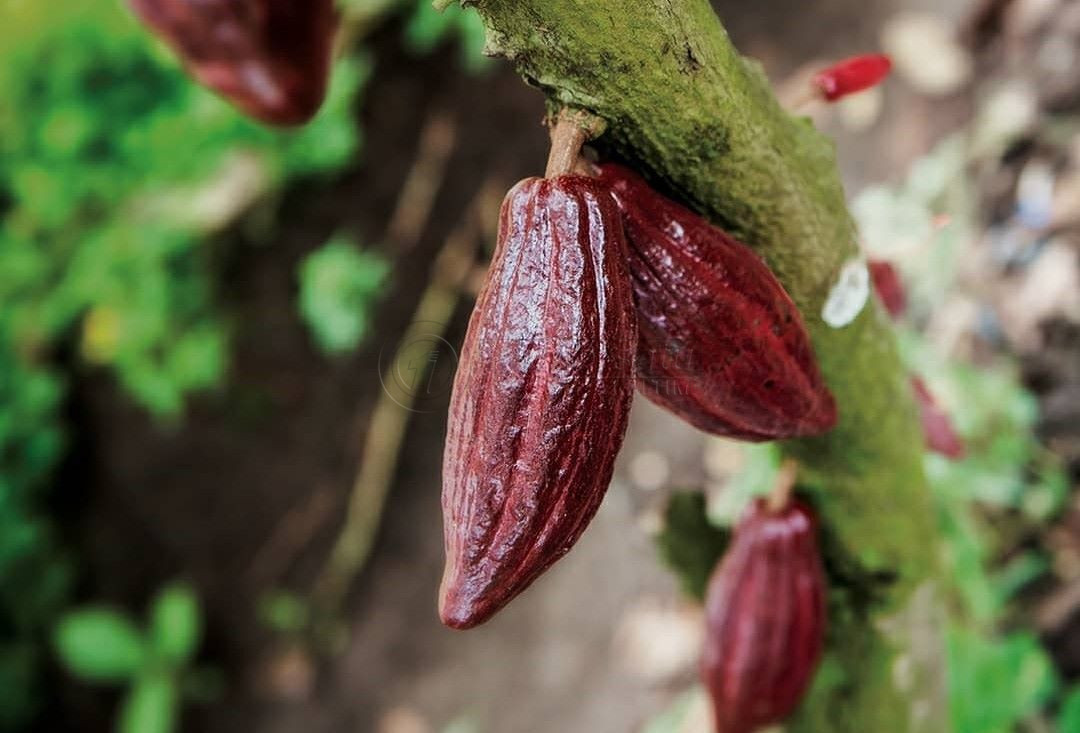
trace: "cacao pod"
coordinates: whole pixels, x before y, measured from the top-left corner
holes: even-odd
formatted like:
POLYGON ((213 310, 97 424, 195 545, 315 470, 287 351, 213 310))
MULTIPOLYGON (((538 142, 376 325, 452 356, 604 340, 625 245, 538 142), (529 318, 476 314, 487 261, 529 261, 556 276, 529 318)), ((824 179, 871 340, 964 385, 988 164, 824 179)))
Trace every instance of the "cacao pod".
POLYGON ((919 408, 922 427, 927 448, 948 458, 956 460, 963 458, 966 453, 965 444, 955 430, 950 417, 938 404, 924 381, 920 377, 912 376, 911 383, 919 408))
POLYGON ((823 651, 826 627, 826 585, 816 539, 816 520, 809 506, 795 499, 785 509, 772 513, 762 500, 753 505, 737 527, 730 546, 710 580, 706 600, 706 639, 702 661, 702 677, 711 699, 719 733, 750 733, 761 727, 776 724, 789 716, 801 701, 811 683, 823 651))
POLYGON ((271 124, 290 125, 304 123, 317 112, 325 95, 337 18, 333 0, 129 0, 131 7, 140 19, 164 39, 179 54, 188 70, 196 80, 228 99, 252 117, 271 124))
POLYGON ((890 262, 881 260, 868 260, 868 267, 875 290, 890 316, 894 319, 898 319, 904 315, 907 306, 906 293, 901 279, 896 269, 890 262))
POLYGON ((617 210, 608 190, 593 178, 563 175, 552 179, 529 178, 516 185, 504 199, 493 261, 469 325, 452 394, 443 469, 443 505, 447 562, 440 594, 440 616, 449 627, 468 628, 486 621, 571 548, 596 512, 607 489, 626 427, 633 393, 633 366, 636 332, 623 235, 617 210))
POLYGON ((622 166, 607 164, 599 166, 599 178, 610 186, 622 215, 629 251, 629 266, 638 315, 638 387, 647 397, 701 429, 719 435, 755 441, 819 434, 836 425, 836 405, 822 378, 801 315, 783 287, 756 253, 691 211, 653 191, 641 177, 622 166))

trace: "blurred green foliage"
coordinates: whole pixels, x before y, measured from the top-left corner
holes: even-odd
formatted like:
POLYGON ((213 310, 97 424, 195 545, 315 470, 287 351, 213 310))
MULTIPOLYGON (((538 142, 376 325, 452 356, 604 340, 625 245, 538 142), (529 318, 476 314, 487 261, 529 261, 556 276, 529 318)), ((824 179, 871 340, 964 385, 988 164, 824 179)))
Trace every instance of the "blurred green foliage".
POLYGON ((390 269, 389 263, 377 254, 360 250, 354 241, 339 235, 306 257, 299 269, 300 293, 300 312, 321 349, 328 354, 342 353, 355 349, 367 333, 373 302, 381 293, 390 269))
POLYGON ((142 630, 123 612, 97 606, 83 608, 66 613, 55 627, 53 642, 59 659, 72 674, 88 682, 121 684, 128 687, 114 726, 118 733, 168 733, 176 729, 186 676, 198 676, 198 671, 190 668, 201 642, 202 618, 198 600, 193 589, 187 584, 175 583, 162 589, 150 605, 148 629, 142 630))
POLYGON ((1019 722, 1039 712, 1058 688, 1057 674, 1035 636, 1024 632, 1012 633, 991 644, 980 634, 955 626, 949 632, 947 641, 949 698, 954 730, 958 733, 1011 733, 1019 722))
POLYGON ((951 712, 956 733, 1009 733, 1020 722, 1039 715, 1059 690, 1059 683, 1048 656, 1034 635, 1024 630, 1002 633, 1002 626, 1016 593, 1047 571, 1049 561, 1039 549, 1015 550, 1015 538, 1047 521, 1061 507, 1068 483, 1056 461, 1038 444, 1033 431, 1037 410, 1033 398, 1020 387, 1016 373, 1006 366, 985 366, 979 369, 940 363, 914 339, 904 339, 905 353, 927 380, 940 402, 947 406, 968 446, 968 455, 962 461, 950 461, 933 453, 926 456, 926 470, 933 487, 945 543, 946 576, 952 579, 953 607, 947 645, 951 712))
MULTIPOLYGON (((160 416, 178 416, 186 393, 219 383, 227 364, 227 327, 214 306, 213 254, 206 237, 258 194, 296 176, 336 169, 353 156, 360 140, 350 115, 368 68, 362 58, 338 62, 328 104, 313 123, 299 132, 270 131, 248 121, 221 100, 187 80, 172 55, 145 33, 117 0, 86 0, 63 7, 21 0, 0 0, 0 225, 0 513, 0 730, 22 727, 41 698, 33 689, 42 657, 42 635, 65 604, 72 573, 44 510, 44 492, 64 449, 65 367, 75 354, 88 364, 108 367, 136 400, 160 416)), ((112 640, 114 673, 133 662, 134 646, 123 642, 122 626, 97 616, 97 631, 112 640)), ((136 700, 161 696, 150 682, 136 700)), ((110 661, 101 656, 99 673, 108 674, 110 661)))
POLYGON ((730 531, 719 527, 710 521, 705 495, 700 492, 677 492, 670 498, 665 513, 663 528, 655 539, 661 558, 677 576, 684 593, 700 601, 704 599, 708 581, 728 544, 730 531))
MULTIPOLYGON (((908 179, 897 186, 868 188, 852 205, 862 232, 877 256, 887 257, 921 242, 917 257, 902 261, 910 303, 909 316, 896 328, 902 355, 911 373, 922 375, 942 408, 950 414, 968 449, 965 459, 955 462, 933 453, 925 453, 925 469, 932 486, 942 535, 950 619, 946 642, 950 711, 954 733, 1007 733, 1019 729, 1044 730, 1052 724, 1045 718, 1057 706, 1059 731, 1080 733, 1080 690, 1066 697, 1048 656, 1035 635, 1013 620, 1018 593, 1047 573, 1051 564, 1045 550, 1027 541, 1060 512, 1068 495, 1068 480, 1058 460, 1034 436, 1039 413, 1036 399, 1021 386, 1017 367, 1005 357, 974 367, 945 358, 917 328, 955 286, 955 275, 973 231, 967 151, 961 138, 954 136, 913 166, 908 179), (952 215, 952 225, 940 230, 933 221, 946 210, 952 215)), ((730 527, 753 496, 769 490, 780 461, 774 445, 743 447, 743 471, 725 484, 718 501, 710 503, 706 516, 716 528, 730 527)), ((660 537, 660 551, 692 594, 698 595, 702 560, 685 550, 673 554, 670 533, 685 531, 705 538, 709 534, 685 518, 689 500, 677 494, 669 511, 669 527, 660 537)), ((653 724, 657 731, 675 729, 687 705, 682 699, 653 724)), ((835 582, 845 569, 829 566, 830 576, 835 582)), ((704 501, 698 503, 697 517, 705 516, 704 501)), ((827 532, 821 537, 823 548, 829 543, 827 532)))
POLYGON ((490 68, 491 60, 482 53, 485 46, 485 29, 479 16, 473 8, 463 8, 458 2, 450 2, 444 9, 436 10, 432 0, 338 0, 346 13, 347 21, 355 26, 365 28, 374 25, 378 20, 397 14, 404 18, 404 40, 407 47, 416 54, 426 54, 438 48, 443 42, 457 41, 462 66, 468 73, 478 73, 490 68))
MULTIPOLYGON (((50 477, 65 451, 63 407, 72 362, 108 369, 134 399, 160 418, 179 419, 186 394, 219 385, 228 367, 228 322, 215 305, 217 253, 212 236, 260 197, 292 178, 336 170, 355 156, 361 138, 352 114, 370 66, 361 53, 337 61, 327 103, 314 121, 298 131, 269 130, 246 119, 225 102, 187 79, 172 53, 141 28, 118 0, 83 0, 62 8, 26 0, 0 1, 0 275, 0 579, 0 730, 19 729, 30 720, 42 696, 34 689, 41 667, 44 634, 67 602, 73 573, 45 509, 50 477)), ((386 263, 337 239, 307 259, 301 270, 301 311, 321 347, 331 353, 354 348, 364 336, 371 307, 389 270, 386 263)), ((346 4, 380 18, 403 12, 406 18, 405 44, 421 54, 452 37, 459 39, 466 69, 482 68, 483 31, 474 12, 453 8, 443 14, 413 0, 354 0, 346 4)), ((165 729, 154 717, 176 693, 149 676, 134 687, 124 715, 146 731, 165 729)), ((174 656, 184 654, 176 619, 191 618, 181 599, 159 606, 152 633, 179 643, 174 656)), ((115 647, 117 664, 135 648, 121 643, 123 622, 98 616, 98 632, 115 647)))
POLYGON ((483 54, 485 43, 485 27, 475 9, 462 7, 454 2, 442 10, 436 10, 430 0, 404 0, 406 4, 411 3, 413 7, 405 28, 405 42, 417 53, 427 53, 449 38, 455 38, 459 45, 461 62, 466 71, 476 73, 488 68, 492 61, 483 54))
POLYGON ((1058 715, 1058 727, 1059 733, 1080 733, 1080 687, 1074 687, 1065 698, 1058 715))
POLYGON ((916 255, 900 259, 910 300, 907 320, 897 328, 902 354, 911 371, 923 376, 941 407, 950 414, 969 451, 963 460, 953 462, 935 454, 925 454, 925 468, 933 489, 944 540, 944 572, 951 603, 947 645, 951 719, 956 733, 1004 733, 1024 724, 1045 728, 1045 715, 1060 694, 1060 683, 1046 653, 1033 634, 1011 620, 1018 593, 1050 568, 1045 550, 1022 539, 1033 536, 1063 508, 1069 484, 1058 460, 1037 442, 1034 431, 1039 409, 1035 398, 1021 387, 1017 368, 1005 358, 974 367, 948 360, 914 328, 936 310, 956 285, 956 275, 968 255, 967 244, 978 235, 977 204, 969 173, 972 150, 963 134, 944 140, 931 153, 912 166, 906 179, 896 186, 868 188, 852 205, 867 245, 876 256, 890 258, 915 249, 916 255), (952 223, 942 229, 933 222, 946 213, 952 223))

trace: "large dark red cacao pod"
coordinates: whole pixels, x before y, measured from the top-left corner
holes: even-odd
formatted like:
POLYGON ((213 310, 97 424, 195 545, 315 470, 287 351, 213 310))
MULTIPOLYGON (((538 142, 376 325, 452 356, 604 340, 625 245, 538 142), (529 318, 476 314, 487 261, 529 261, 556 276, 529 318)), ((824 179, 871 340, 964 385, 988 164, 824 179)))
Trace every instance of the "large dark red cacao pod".
POLYGON ((652 190, 640 176, 622 166, 607 164, 599 166, 599 178, 610 186, 622 214, 630 254, 629 265, 639 318, 638 386, 645 395, 706 432, 755 441, 819 434, 836 425, 836 405, 822 378, 801 315, 777 279, 757 254, 692 212, 652 190))
POLYGON ((290 125, 305 122, 315 114, 324 99, 329 71, 332 44, 338 21, 333 0, 129 0, 131 7, 143 22, 165 39, 181 57, 190 73, 201 83, 227 98, 248 114, 270 124, 290 125))
POLYGON ((486 621, 571 548, 597 510, 611 478, 615 456, 622 443, 633 393, 633 364, 636 336, 632 296, 625 264, 625 244, 616 207, 605 187, 590 177, 564 176, 552 179, 526 178, 508 193, 501 209, 497 249, 466 334, 451 403, 443 471, 443 505, 447 562, 441 590, 440 614, 445 625, 465 629, 486 621))
POLYGON ((706 600, 706 639, 702 662, 702 676, 712 700, 717 728, 720 733, 746 733, 780 722, 793 712, 809 688, 823 651, 826 627, 826 585, 817 543, 815 518, 809 507, 796 499, 785 509, 772 513, 761 500, 753 505, 735 531, 730 547, 710 580, 706 600))

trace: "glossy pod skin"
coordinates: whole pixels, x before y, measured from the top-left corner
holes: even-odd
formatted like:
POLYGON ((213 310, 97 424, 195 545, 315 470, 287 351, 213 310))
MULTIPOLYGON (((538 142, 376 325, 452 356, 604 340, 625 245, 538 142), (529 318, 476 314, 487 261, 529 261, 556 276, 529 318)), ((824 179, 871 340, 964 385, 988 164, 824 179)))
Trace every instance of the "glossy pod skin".
POLYGON ((625 246, 617 210, 606 188, 589 177, 565 176, 549 179, 529 178, 514 186, 502 203, 496 252, 465 337, 451 402, 443 470, 443 505, 447 562, 440 594, 440 616, 446 625, 463 630, 488 620, 571 548, 595 514, 606 491, 625 431, 633 392, 633 363, 636 334, 632 296, 625 264, 625 246))
POLYGON ((621 212, 629 250, 629 265, 638 315, 638 388, 650 399, 707 432, 750 441, 761 441, 819 434, 836 425, 836 405, 821 376, 800 313, 776 278, 757 254, 689 210, 653 191, 639 175, 616 164, 599 165, 599 179, 610 187, 621 212))
POLYGON ((747 733, 781 722, 793 712, 809 688, 822 654, 826 629, 826 586, 816 538, 816 520, 809 506, 795 499, 785 509, 772 514, 761 500, 752 505, 736 529, 730 547, 709 582, 706 599, 706 639, 702 660, 702 678, 712 700, 718 733, 747 733))
POLYGON ((337 19, 334 0, 129 0, 129 4, 139 18, 166 41, 182 59, 188 71, 197 81, 226 98, 250 116, 272 125, 296 125, 307 121, 317 112, 325 96, 337 19))

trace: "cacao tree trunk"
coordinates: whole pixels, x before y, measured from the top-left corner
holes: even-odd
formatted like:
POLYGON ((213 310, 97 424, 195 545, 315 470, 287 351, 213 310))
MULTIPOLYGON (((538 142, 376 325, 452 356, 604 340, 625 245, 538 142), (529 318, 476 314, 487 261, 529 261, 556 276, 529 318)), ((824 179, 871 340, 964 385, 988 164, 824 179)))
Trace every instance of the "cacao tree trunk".
POLYGON ((829 650, 812 692, 788 729, 821 733, 946 732, 949 728, 945 702, 941 602, 937 599, 938 532, 931 498, 922 468, 923 440, 908 385, 887 317, 870 301, 853 321, 840 327, 828 326, 821 313, 846 264, 858 258, 857 236, 837 173, 832 146, 806 121, 782 111, 757 63, 738 56, 707 0, 472 0, 487 26, 488 51, 510 58, 527 82, 542 89, 553 106, 574 106, 605 120, 607 130, 594 143, 615 153, 762 254, 805 316, 823 372, 839 404, 840 425, 823 437, 786 442, 783 451, 803 463, 802 477, 814 490, 824 526, 824 550, 831 580, 829 650))

